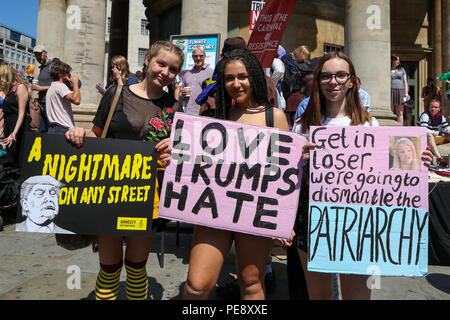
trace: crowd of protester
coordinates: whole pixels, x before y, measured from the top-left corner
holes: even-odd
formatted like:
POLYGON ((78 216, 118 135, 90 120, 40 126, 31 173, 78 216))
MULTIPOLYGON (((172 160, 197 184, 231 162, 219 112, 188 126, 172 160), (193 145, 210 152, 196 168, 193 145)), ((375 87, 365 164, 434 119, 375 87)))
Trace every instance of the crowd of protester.
MULTIPOLYGON (((148 51, 143 69, 131 74, 126 57, 116 56, 111 59, 111 80, 104 91, 90 131, 77 127, 73 117, 72 104, 78 105, 82 102, 80 78, 71 73, 71 66, 56 58, 50 59, 44 46, 37 46, 34 50, 40 70, 38 79, 30 86, 10 64, 0 64, 0 82, 2 109, 2 143, 11 162, 18 163, 18 147, 25 131, 30 131, 31 115, 27 109, 31 91, 36 91, 42 108, 39 133, 64 134, 68 141, 81 147, 85 137, 101 137, 112 100, 116 94, 121 96, 106 137, 114 139, 144 140, 149 128, 148 120, 169 109, 194 115, 207 116, 261 126, 268 126, 307 135, 311 126, 319 125, 338 126, 379 126, 378 120, 370 115, 371 102, 368 90, 357 74, 352 62, 345 54, 338 52, 312 58, 308 48, 302 45, 288 53, 281 45, 271 67, 264 70, 256 57, 247 50, 244 38, 226 38, 218 63, 214 66, 205 65, 205 50, 200 45, 191 52, 195 66, 189 70, 181 70, 185 57, 178 47, 168 42, 156 41, 148 51), (244 116, 251 109, 251 115, 244 116), (330 87, 334 90, 330 97, 330 87)), ((218 290, 224 297, 234 295, 243 299, 265 299, 267 290, 273 290, 277 281, 270 261, 273 239, 195 226, 184 294, 184 299, 207 299, 216 284, 224 260, 233 245, 236 250, 238 279, 218 290)), ((98 236, 98 243, 100 268, 95 287, 96 299, 117 299, 121 271, 124 265, 127 273, 127 296, 131 299, 146 299, 148 291, 147 261, 153 237, 126 237, 125 253, 121 236, 98 236)), ((307 246, 308 170, 305 169, 298 211, 292 238, 281 243, 288 248, 288 279, 292 299, 333 299, 335 275, 307 271, 307 246)), ((441 165, 446 165, 436 146, 450 141, 450 128, 441 112, 441 94, 431 78, 421 93, 427 110, 418 118, 418 125, 427 127, 429 146, 441 165)), ((391 106, 400 124, 412 125, 411 117, 407 116, 414 107, 414 102, 409 95, 406 70, 401 66, 399 57, 393 55, 391 73, 392 83, 391 106)), ((367 286, 367 276, 353 275, 340 275, 342 299, 370 299, 370 290, 367 286)), ((158 165, 161 172, 170 158, 169 135, 153 139, 160 154, 158 165)), ((303 152, 303 159, 309 159, 309 150, 315 147, 310 142, 303 152)), ((164 222, 155 220, 152 226, 164 228, 164 222)), ((430 164, 430 154, 426 151, 424 163, 430 164)))

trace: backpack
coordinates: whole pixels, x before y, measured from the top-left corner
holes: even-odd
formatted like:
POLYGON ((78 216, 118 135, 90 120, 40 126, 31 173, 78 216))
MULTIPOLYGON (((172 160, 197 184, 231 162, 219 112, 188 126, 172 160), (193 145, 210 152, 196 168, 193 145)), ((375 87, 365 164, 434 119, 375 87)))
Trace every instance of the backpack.
POLYGON ((0 214, 5 208, 10 207, 17 206, 19 202, 20 190, 20 186, 18 182, 20 176, 20 172, 19 168, 12 166, 7 166, 5 159, 0 162, 0 214))
POLYGON ((288 54, 281 57, 281 61, 282 61, 285 67, 285 71, 283 79, 280 81, 282 90, 283 96, 286 101, 295 89, 299 90, 298 89, 298 82, 301 73, 298 67, 292 57, 288 54))

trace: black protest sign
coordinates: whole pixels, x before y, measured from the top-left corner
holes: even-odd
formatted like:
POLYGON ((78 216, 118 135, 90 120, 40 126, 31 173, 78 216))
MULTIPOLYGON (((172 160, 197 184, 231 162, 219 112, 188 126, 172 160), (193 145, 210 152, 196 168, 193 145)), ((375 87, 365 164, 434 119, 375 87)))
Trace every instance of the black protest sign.
POLYGON ((151 233, 157 161, 158 155, 155 149, 155 143, 129 140, 86 138, 82 147, 78 148, 69 143, 64 135, 50 134, 39 135, 26 133, 21 150, 21 211, 18 217, 17 231, 60 233, 73 233, 91 235, 109 234, 114 235, 145 235, 151 233))

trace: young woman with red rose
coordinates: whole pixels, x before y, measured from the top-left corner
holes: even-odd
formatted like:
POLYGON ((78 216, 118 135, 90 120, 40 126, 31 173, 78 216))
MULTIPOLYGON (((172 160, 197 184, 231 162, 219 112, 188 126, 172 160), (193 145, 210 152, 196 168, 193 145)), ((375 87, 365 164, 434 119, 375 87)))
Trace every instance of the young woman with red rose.
MULTIPOLYGON (((184 59, 184 53, 176 46, 166 41, 157 41, 152 45, 147 54, 145 62, 147 70, 145 79, 139 83, 123 87, 121 94, 113 115, 106 138, 112 138, 136 140, 149 140, 157 143, 156 148, 159 153, 158 168, 158 180, 161 181, 164 167, 169 158, 169 144, 170 128, 175 111, 180 110, 177 101, 162 89, 166 86, 171 84, 183 65, 184 59)), ((113 300, 117 299, 121 271, 124 263, 127 274, 126 286, 128 299, 138 300, 147 298, 148 286, 148 279, 146 271, 146 265, 152 241, 153 236, 126 236, 125 260, 123 252, 123 236, 98 235, 98 249, 100 265, 95 291, 97 300, 113 300)), ((104 94, 93 122, 94 126, 91 131, 86 134, 83 128, 73 128, 66 133, 66 138, 75 145, 81 146, 85 136, 92 137, 100 137, 106 121, 117 87, 112 85, 104 94)), ((156 193, 154 207, 154 218, 159 204, 159 198, 156 193)), ((152 226, 159 226, 154 220, 152 226)))

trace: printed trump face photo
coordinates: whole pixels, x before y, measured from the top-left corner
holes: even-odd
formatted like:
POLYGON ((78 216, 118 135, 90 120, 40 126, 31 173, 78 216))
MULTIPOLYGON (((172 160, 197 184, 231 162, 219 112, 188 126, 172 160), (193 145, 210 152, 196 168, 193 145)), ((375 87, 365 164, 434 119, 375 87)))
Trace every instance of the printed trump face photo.
POLYGON ((51 233, 62 231, 61 233, 68 233, 64 230, 55 226, 54 221, 59 211, 59 196, 60 190, 63 184, 49 175, 44 176, 33 176, 24 181, 21 187, 20 202, 22 208, 21 215, 16 226, 16 231, 51 233))

